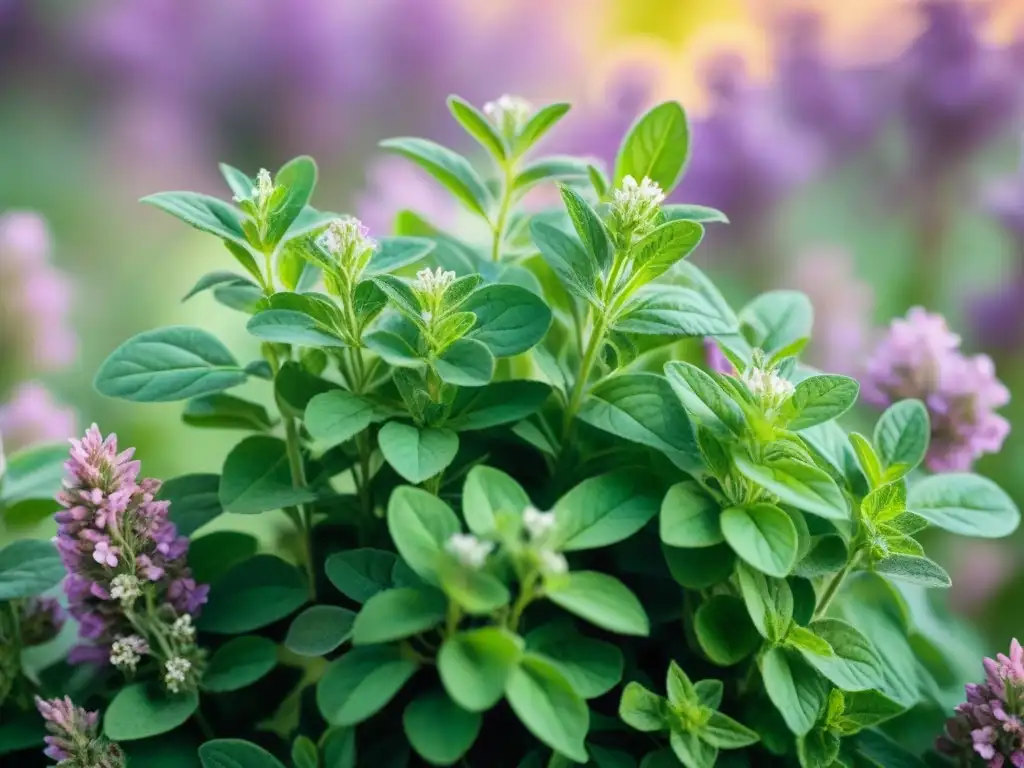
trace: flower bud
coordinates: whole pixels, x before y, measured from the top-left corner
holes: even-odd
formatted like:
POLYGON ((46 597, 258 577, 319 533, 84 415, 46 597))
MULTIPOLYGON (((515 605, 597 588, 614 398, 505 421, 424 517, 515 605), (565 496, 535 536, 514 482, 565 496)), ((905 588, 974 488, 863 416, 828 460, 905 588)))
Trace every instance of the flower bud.
POLYGON ((506 138, 513 139, 519 135, 535 112, 533 105, 529 102, 522 98, 506 94, 502 96, 495 101, 487 102, 482 109, 484 113, 506 138))

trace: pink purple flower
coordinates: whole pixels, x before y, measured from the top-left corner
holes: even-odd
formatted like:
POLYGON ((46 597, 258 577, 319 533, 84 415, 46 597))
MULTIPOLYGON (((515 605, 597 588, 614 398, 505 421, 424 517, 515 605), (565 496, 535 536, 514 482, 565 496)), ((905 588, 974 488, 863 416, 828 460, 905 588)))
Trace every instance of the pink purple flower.
POLYGON ((93 424, 82 439, 72 439, 70 457, 65 466, 68 477, 58 499, 64 509, 56 515, 58 527, 57 546, 69 574, 64 583, 70 612, 79 622, 79 637, 86 642, 72 650, 72 662, 112 660, 112 650, 130 640, 132 648, 160 649, 169 659, 160 658, 161 664, 178 657, 189 657, 198 652, 191 640, 184 642, 172 629, 181 616, 195 617, 206 600, 208 587, 195 582, 186 562, 189 540, 179 535, 168 518, 169 502, 155 500, 161 483, 153 479, 139 479, 140 463, 133 459, 134 448, 119 452, 115 434, 105 438, 93 424), (148 637, 133 640, 140 632, 148 637))
POLYGON ((985 355, 965 356, 960 349, 960 337, 950 331, 943 317, 915 306, 906 316, 895 320, 868 360, 862 390, 865 400, 881 408, 902 399, 916 397, 928 406, 932 428, 931 442, 926 460, 927 467, 937 472, 968 470, 981 455, 999 451, 1010 428, 1007 420, 995 413, 995 409, 1007 404, 1010 398, 1009 391, 996 377, 992 359, 985 355))
POLYGON ((960 759, 963 765, 973 764, 978 760, 988 768, 1024 768, 1024 725, 1021 718, 1024 714, 1024 649, 1015 638, 1011 643, 1009 656, 999 653, 995 659, 986 658, 983 663, 986 673, 986 683, 966 685, 966 701, 956 707, 956 714, 946 721, 944 735, 937 740, 937 748, 943 753, 960 759))
POLYGON ((0 405, 0 435, 7 450, 12 451, 43 442, 59 442, 67 439, 77 431, 77 420, 74 410, 58 404, 47 389, 39 382, 25 382, 16 386, 9 400, 0 405))
POLYGON ((97 712, 91 712, 75 706, 70 698, 45 700, 37 696, 35 700, 36 707, 45 721, 48 734, 45 738, 46 747, 43 753, 50 759, 56 761, 58 768, 123 768, 125 761, 121 748, 98 735, 99 716, 97 712))
POLYGON ((396 214, 402 210, 412 210, 438 229, 450 231, 456 222, 458 208, 449 194, 414 164, 405 158, 386 154, 374 160, 368 167, 366 187, 356 204, 356 215, 372 232, 384 234, 393 232, 396 214))
POLYGON ((717 341, 710 337, 705 337, 703 343, 705 355, 705 363, 709 370, 718 373, 736 376, 735 368, 722 351, 717 341))

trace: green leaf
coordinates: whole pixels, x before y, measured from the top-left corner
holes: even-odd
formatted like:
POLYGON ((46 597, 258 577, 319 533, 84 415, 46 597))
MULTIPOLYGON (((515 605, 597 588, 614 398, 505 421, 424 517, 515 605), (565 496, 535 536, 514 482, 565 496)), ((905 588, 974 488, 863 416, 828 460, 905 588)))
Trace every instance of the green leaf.
POLYGON ((719 712, 713 712, 709 720, 699 731, 699 737, 713 746, 722 749, 739 749, 760 741, 757 733, 729 717, 719 712))
POLYGON ((861 511, 864 518, 874 524, 888 523, 905 513, 907 496, 905 483, 900 482, 878 486, 865 496, 861 504, 861 511))
POLYGON ((792 621, 794 612, 794 598, 791 587, 786 580, 767 577, 760 572, 740 562, 736 570, 742 596, 754 625, 763 637, 774 643, 782 639, 785 635, 792 621))
POLYGON ((877 486, 883 481, 881 464, 869 440, 856 432, 851 432, 848 437, 851 446, 853 450, 859 467, 871 487, 877 486))
POLYGON ((443 594, 434 589, 406 587, 379 592, 368 600, 357 615, 353 628, 353 644, 360 645, 389 642, 402 639, 428 631, 444 620, 447 604, 443 594))
POLYGON ((403 714, 403 724, 406 736, 416 752, 432 765, 449 766, 458 761, 469 749, 479 734, 482 718, 480 714, 462 709, 440 689, 421 694, 408 705, 403 714))
POLYGON ((500 284, 488 284, 473 292, 462 306, 462 310, 476 314, 477 323, 466 337, 485 344, 495 357, 510 357, 521 354, 532 348, 545 336, 552 321, 551 310, 540 296, 518 285, 500 284))
POLYGON ((519 517, 525 508, 530 505, 530 499, 521 486, 511 477, 502 471, 481 465, 473 468, 467 475, 464 487, 462 505, 463 515, 470 530, 478 536, 492 535, 496 529, 496 519, 503 514, 519 517))
POLYGON ((292 621, 284 642, 286 648, 297 655, 310 657, 323 656, 335 650, 351 637, 352 629, 356 615, 353 611, 333 605, 314 605, 303 611, 292 621))
POLYGON ((816 375, 807 378, 797 384, 795 390, 783 408, 783 415, 789 422, 789 429, 796 431, 837 418, 850 409, 856 401, 860 387, 856 380, 845 376, 835 375, 816 375))
POLYGON ((736 331, 732 318, 722 315, 716 307, 698 292, 690 288, 672 285, 649 285, 639 289, 614 322, 614 329, 624 333, 670 337, 690 337, 726 334, 736 331))
POLYGON ((700 465, 700 458, 687 414, 678 402, 665 378, 652 373, 625 373, 609 377, 597 382, 587 395, 577 416, 584 422, 613 435, 660 450, 676 465, 685 469, 700 465))
POLYGON ((99 368, 94 381, 95 389, 102 395, 138 402, 163 402, 187 399, 228 389, 245 382, 246 375, 228 349, 212 335, 200 329, 184 326, 171 326, 141 333, 127 340, 110 355, 99 368))
POLYGON ((639 118, 631 127, 618 151, 615 163, 614 186, 619 188, 624 177, 631 174, 639 183, 645 176, 659 184, 666 195, 674 189, 682 174, 689 152, 689 133, 686 115, 679 102, 669 101, 655 106, 639 118))
POLYGON ((552 622, 531 631, 526 640, 528 650, 543 657, 556 666, 580 697, 590 699, 604 695, 618 684, 622 677, 624 662, 622 652, 614 645, 579 634, 568 622, 552 622))
POLYGON ((729 219, 725 213, 719 210, 705 206, 693 204, 667 204, 662 206, 662 213, 667 221, 683 220, 701 223, 729 223, 729 219))
POLYGON ((841 716, 833 724, 845 735, 852 735, 866 728, 873 727, 906 711, 905 707, 877 690, 869 690, 858 692, 851 692, 844 694, 845 707, 841 716))
POLYGON ((572 571, 563 579, 547 588, 546 595, 553 603, 603 629, 620 634, 640 636, 648 636, 650 629, 649 620, 639 600, 622 582, 612 576, 592 571, 572 571))
POLYGON ((379 592, 397 586, 393 577, 394 573, 400 562, 394 553, 386 551, 367 548, 362 548, 335 553, 325 561, 325 571, 328 578, 338 590, 357 603, 364 603, 379 592))
POLYGON ((725 540, 720 523, 721 508, 716 500, 712 498, 694 481, 684 481, 671 487, 661 505, 659 522, 661 540, 670 546, 696 548, 713 546, 725 540))
POLYGON ((462 338, 453 342, 433 363, 434 369, 444 383, 462 387, 481 387, 487 385, 493 377, 495 366, 494 356, 486 345, 475 339, 462 338))
POLYGON ((796 561, 798 546, 797 532, 791 519, 783 510, 770 504, 759 503, 743 507, 732 507, 723 511, 721 515, 721 528, 725 539, 738 556, 755 568, 769 575, 782 578, 789 574, 796 561))
POLYGON ((440 145, 426 139, 414 138, 397 138, 381 141, 380 146, 385 149, 403 155, 414 162, 426 171, 450 191, 470 210, 486 219, 492 203, 491 196, 484 183, 466 158, 440 145))
POLYGON ((270 214, 265 241, 269 245, 275 245, 281 240, 309 201, 317 180, 317 167, 314 160, 307 156, 301 156, 291 160, 279 169, 274 178, 275 185, 284 187, 286 191, 281 203, 270 214))
POLYGON ((553 545, 563 552, 605 547, 628 538, 638 531, 657 514, 661 498, 661 484, 647 473, 630 470, 621 470, 585 480, 559 499, 554 508, 557 524, 553 545))
POLYGON ((701 705, 712 709, 716 709, 720 706, 724 692, 724 684, 718 680, 709 679, 699 681, 694 684, 694 690, 701 705))
POLYGON ((51 542, 32 539, 20 539, 12 542, 0 550, 0 601, 13 600, 39 595, 60 583, 67 572, 55 547, 51 542))
POLYGON ((338 348, 347 347, 345 341, 328 328, 324 327, 316 318, 304 312, 288 309, 269 309, 257 313, 251 318, 246 327, 252 335, 265 341, 302 346, 338 348))
POLYGON ((813 321, 813 308, 806 294, 795 291, 769 291, 758 296, 741 311, 739 318, 741 323, 749 332, 747 340, 752 346, 762 349, 766 355, 771 356, 793 343, 811 336, 813 321))
MULTIPOLYGON (((425 237, 391 236, 379 238, 377 245, 363 274, 369 277, 390 273, 421 260, 435 250, 435 242, 425 237)), ((365 281, 359 284, 374 285, 369 281, 365 281)))
POLYGON ((317 704, 322 716, 332 725, 351 726, 370 718, 386 705, 401 689, 418 668, 417 662, 404 656, 397 645, 376 645, 355 648, 331 663, 317 685, 316 694, 317 704))
POLYGON ((875 649, 864 635, 851 625, 838 619, 819 619, 809 624, 809 629, 829 644, 834 652, 835 656, 824 656, 806 652, 803 657, 835 685, 844 691, 860 691, 886 687, 884 668, 875 649))
POLYGON ((294 768, 319 768, 319 751, 315 742, 308 737, 300 735, 293 741, 291 752, 291 758, 294 768))
POLYGON ((624 688, 620 700, 618 712, 621 720, 634 729, 643 732, 656 732, 666 730, 668 726, 667 716, 668 708, 666 700, 650 691, 637 682, 630 682, 624 688))
POLYGON ((569 112, 571 106, 567 103, 554 103, 543 107, 534 114, 523 128, 515 142, 513 154, 517 157, 522 154, 532 146, 560 120, 569 112))
POLYGON ((259 543, 254 536, 236 531, 223 530, 206 534, 192 540, 188 555, 188 562, 197 583, 213 583, 233 567, 256 553, 259 543))
POLYGON ((171 697, 158 690, 155 685, 140 682, 127 685, 119 690, 106 709, 103 721, 105 735, 113 741, 122 742, 142 739, 158 735, 173 730, 187 721, 198 708, 198 695, 194 690, 171 697))
POLYGON ((944 530, 962 535, 984 538, 999 538, 1007 536, 1017 529, 1020 521, 1020 510, 1006 492, 988 478, 969 473, 946 473, 929 476, 911 486, 908 497, 909 509, 925 518, 932 524, 944 530))
POLYGON ((452 414, 445 423, 448 428, 461 432, 480 430, 519 421, 539 411, 551 393, 550 385, 537 381, 516 380, 494 382, 482 387, 468 388, 459 391, 452 406, 452 414))
MULTIPOLYGON (((632 246, 631 252, 637 266, 652 279, 664 273, 695 250, 703 238, 704 230, 700 224, 684 220, 674 220, 661 224, 642 238, 632 246)), ((735 332, 735 327, 730 327, 727 332, 735 332)))
POLYGON ((377 420, 374 403, 346 390, 339 389, 317 395, 311 399, 307 405, 303 422, 312 437, 326 446, 338 445, 351 439, 368 427, 370 423, 377 420))
POLYGON ((952 583, 949 575, 943 568, 933 561, 926 557, 907 554, 892 554, 875 563, 872 568, 877 572, 884 574, 890 578, 932 588, 949 588, 952 583))
POLYGON ((762 465, 754 464, 744 453, 734 453, 733 458, 736 467, 741 474, 777 496, 781 502, 806 512, 831 520, 849 520, 849 510, 844 495, 829 475, 819 468, 792 458, 779 458, 762 465))
POLYGON ((696 366, 684 361, 673 361, 665 364, 665 375, 673 390, 688 412, 698 421, 712 427, 723 425, 735 434, 741 434, 745 427, 745 420, 741 409, 726 393, 713 378, 696 366))
POLYGON ((551 267, 563 285, 574 295, 585 299, 594 297, 594 290, 598 266, 596 259, 579 242, 559 228, 539 218, 534 218, 530 224, 531 238, 543 257, 547 265, 551 267))
POLYGON ((219 498, 224 511, 240 514, 255 514, 314 501, 316 495, 307 489, 295 488, 291 474, 285 441, 275 437, 258 435, 246 438, 232 449, 225 461, 220 480, 219 498))
POLYGON ((248 242, 242 227, 242 213, 232 206, 218 199, 202 194, 184 191, 175 191, 155 194, 142 198, 140 202, 151 205, 168 213, 194 228, 214 235, 242 246, 246 246, 248 242))
POLYGON ((198 622, 200 630, 217 634, 242 634, 269 625, 291 614, 304 604, 308 597, 308 587, 301 572, 292 565, 273 555, 259 554, 234 566, 211 586, 209 599, 198 622))
POLYGON ((874 443, 890 480, 908 473, 919 466, 927 452, 931 432, 930 421, 927 409, 920 400, 909 399, 896 402, 884 412, 875 426, 874 443))
POLYGON ((284 768, 283 764, 276 758, 260 746, 240 739, 216 739, 203 743, 199 749, 199 756, 204 768, 284 768))
POLYGON ((442 645, 437 657, 438 672, 448 694, 459 706, 471 711, 485 711, 494 706, 502 696, 509 673, 517 665, 523 650, 523 640, 518 636, 498 627, 485 627, 457 633, 447 638, 442 645))
POLYGON ((161 486, 159 498, 171 503, 170 514, 171 521, 177 527, 179 536, 190 536, 222 512, 218 490, 220 486, 220 476, 210 474, 174 476, 161 486))
POLYGON ((35 446, 19 450, 6 457, 7 461, 6 472, 0 472, 0 505, 9 509, 20 502, 37 500, 55 503, 54 498, 61 489, 65 472, 64 465, 68 457, 68 446, 64 444, 35 446))
POLYGON ((451 464, 457 454, 459 443, 458 436, 450 430, 441 428, 420 428, 394 421, 384 424, 378 435, 379 448, 388 462, 405 480, 414 483, 420 483, 438 474, 451 464))
POLYGON ((504 139, 493 126, 491 122, 474 106, 462 98, 455 95, 450 95, 447 100, 449 110, 460 125, 486 150, 497 160, 503 160, 509 155, 509 149, 504 139))
POLYGON ((447 541, 455 534, 460 532, 460 524, 455 514, 443 501, 421 489, 403 486, 394 490, 389 500, 387 515, 388 529, 399 553, 413 571, 430 583, 437 583, 436 568, 447 541))
POLYGON ((304 414, 305 410, 312 398, 320 393, 339 389, 338 385, 314 375, 306 370, 300 363, 290 361, 283 364, 274 381, 275 390, 279 404, 286 414, 301 418, 304 414))
POLYGON ((570 187, 562 185, 559 189, 570 220, 586 251, 599 271, 611 263, 612 257, 612 245, 607 231, 600 217, 590 204, 576 191, 570 187))
POLYGON ((760 658, 759 665, 766 692, 792 732, 801 735, 808 733, 815 725, 828 697, 828 687, 825 681, 799 654, 780 647, 770 647, 760 658))
POLYGON ((721 594, 713 596, 701 605, 694 616, 694 628, 699 645, 712 662, 721 666, 729 666, 737 663, 754 651, 761 644, 761 639, 748 617, 746 609, 742 600, 734 596, 721 594))
POLYGON ((576 157, 555 155, 545 157, 524 167, 516 176, 512 184, 512 188, 517 194, 522 194, 539 182, 551 180, 586 180, 588 176, 588 163, 576 157))
POLYGON ((816 729, 800 737, 797 741, 797 755, 800 762, 801 768, 829 768, 834 765, 840 749, 840 741, 837 736, 829 731, 816 729))
POLYGON ((209 661, 202 678, 202 689, 217 693, 237 690, 251 685, 271 672, 277 664, 277 649, 273 642, 265 638, 257 636, 243 636, 232 639, 218 648, 209 661))
POLYGON ((819 656, 829 657, 834 656, 833 650, 829 644, 810 630, 798 625, 792 625, 785 638, 786 645, 799 651, 804 651, 819 656))
POLYGON ((716 545, 712 547, 696 549, 677 548, 662 544, 662 551, 672 577, 681 585, 691 589, 705 589, 726 580, 731 575, 736 559, 733 550, 726 544, 716 545))
POLYGON ((686 731, 674 730, 670 732, 670 745, 675 756, 688 768, 714 768, 718 755, 718 749, 701 740, 696 733, 686 731))
POLYGON ((583 699, 578 696, 564 677, 553 665, 539 657, 526 654, 508 676, 505 693, 512 710, 534 736, 552 749, 580 763, 585 763, 588 759, 584 743, 589 725, 589 712, 583 699))
POLYGON ((218 270, 203 275, 182 299, 183 303, 194 296, 200 293, 222 284, 231 284, 254 285, 251 281, 235 273, 228 271, 218 270))
POLYGON ((232 395, 217 393, 188 400, 181 418, 188 426, 224 429, 238 429, 262 432, 271 428, 274 424, 263 406, 232 395))
POLYGON ((256 185, 255 180, 240 170, 225 163, 219 163, 218 167, 223 177, 234 196, 245 199, 250 197, 253 189, 256 185))
POLYGON ((390 365, 402 368, 416 368, 421 367, 426 363, 409 341, 400 334, 386 330, 377 330, 363 337, 363 342, 366 347, 375 353, 390 365))

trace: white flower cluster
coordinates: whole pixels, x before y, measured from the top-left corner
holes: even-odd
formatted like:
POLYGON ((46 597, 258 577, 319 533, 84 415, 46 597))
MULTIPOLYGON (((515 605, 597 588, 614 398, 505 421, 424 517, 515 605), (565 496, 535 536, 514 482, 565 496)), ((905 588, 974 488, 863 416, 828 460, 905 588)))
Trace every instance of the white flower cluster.
POLYGON ((774 411, 781 407, 795 391, 795 387, 793 383, 783 378, 773 371, 764 369, 754 366, 749 366, 740 377, 754 396, 758 398, 766 412, 774 411))
POLYGON ((520 133, 534 113, 534 108, 531 103, 520 97, 504 94, 495 101, 487 102, 483 108, 483 112, 499 130, 507 136, 512 137, 520 133))
POLYGON ((458 533, 451 536, 446 544, 446 550, 451 554, 465 567, 478 570, 484 566, 488 557, 495 547, 493 543, 480 540, 475 535, 458 533))
POLYGON ((333 256, 345 267, 350 267, 358 262, 361 256, 377 247, 377 243, 370 236, 367 228, 358 218, 347 216, 334 219, 329 224, 327 228, 317 240, 317 244, 325 251, 333 256))
POLYGON ((111 648, 110 657, 110 663, 121 671, 134 672, 142 656, 149 652, 149 646, 144 639, 137 635, 131 635, 114 641, 111 648))
POLYGON ((456 274, 452 271, 445 271, 439 266, 434 272, 427 268, 418 271, 414 285, 415 289, 426 295, 435 298, 439 298, 456 279, 456 274))
POLYGON ((540 570, 547 575, 557 575, 566 573, 568 570, 568 562, 563 554, 551 550, 546 549, 539 552, 540 570))
POLYGON ((184 614, 175 620, 171 627, 170 631, 173 638, 178 641, 184 643, 190 643, 194 642, 196 634, 196 630, 193 624, 191 615, 184 614))
POLYGON ((119 574, 112 579, 110 593, 112 599, 120 601, 124 608, 131 608, 135 601, 142 595, 141 584, 139 579, 133 574, 119 574))
MULTIPOLYGON (((532 506, 528 506, 524 509, 522 517, 523 525, 532 543, 542 545, 544 541, 554 529, 556 525, 556 520, 554 512, 543 512, 532 506)), ((540 569, 545 575, 556 575, 568 572, 568 564, 566 558, 561 554, 549 548, 541 546, 536 552, 540 569)))
POLYGON ((165 663, 165 668, 164 682, 169 691, 173 693, 177 693, 181 691, 188 678, 192 665, 190 661, 182 657, 173 657, 165 663))
POLYGON ((623 178, 621 186, 613 191, 613 197, 611 209, 613 219, 618 230, 635 236, 644 234, 653 227, 655 217, 666 197, 659 185, 646 176, 638 183, 633 176, 628 175, 623 178))

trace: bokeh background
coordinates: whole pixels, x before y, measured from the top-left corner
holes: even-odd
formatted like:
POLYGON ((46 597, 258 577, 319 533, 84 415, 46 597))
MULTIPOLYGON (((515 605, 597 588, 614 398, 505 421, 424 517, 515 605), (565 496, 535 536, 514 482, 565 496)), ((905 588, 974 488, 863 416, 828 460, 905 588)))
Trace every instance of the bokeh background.
MULTIPOLYGON (((9 449, 37 440, 60 439, 94 420, 138 449, 148 474, 165 477, 218 467, 235 436, 185 432, 178 405, 135 407, 95 396, 89 382, 100 361, 128 335, 160 325, 189 322, 219 332, 243 360, 257 355, 240 316, 204 295, 182 305, 180 298, 203 272, 232 265, 216 242, 136 202, 155 190, 192 189, 226 196, 215 167, 222 160, 253 173, 302 153, 314 154, 322 169, 315 205, 360 216, 377 234, 387 230, 397 209, 414 207, 439 224, 457 225, 457 214, 443 192, 407 163, 380 155, 376 141, 395 135, 423 135, 472 155, 476 149, 449 117, 443 99, 455 92, 478 104, 506 93, 576 104, 548 142, 548 149, 612 161, 617 143, 639 110, 667 97, 682 100, 693 121, 693 153, 687 177, 673 199, 721 207, 733 222, 710 233, 696 257, 737 305, 763 289, 785 287, 807 291, 817 311, 810 361, 829 370, 857 374, 891 319, 917 304, 944 314, 970 354, 987 354, 1014 398, 1001 412, 1012 424, 1003 450, 976 463, 1024 503, 1024 174, 1018 171, 1024 141, 1024 3, 1019 0, 817 0, 77 0, 0 0, 0 433, 9 449)), ((954 611, 979 623, 987 651, 1002 650, 1011 634, 1023 634, 1024 533, 1004 542, 930 542, 955 579, 949 599, 954 611)))

